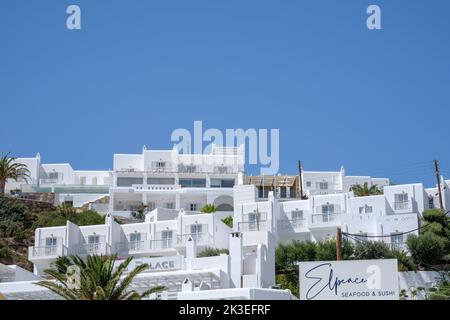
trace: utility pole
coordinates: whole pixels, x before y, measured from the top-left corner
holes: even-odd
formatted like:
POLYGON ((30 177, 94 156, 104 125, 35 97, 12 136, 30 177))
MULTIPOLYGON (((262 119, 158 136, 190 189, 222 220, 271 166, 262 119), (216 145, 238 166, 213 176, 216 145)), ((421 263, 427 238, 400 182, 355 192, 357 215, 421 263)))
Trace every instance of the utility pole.
POLYGON ((302 172, 302 167, 300 159, 298 162, 299 179, 300 198, 300 199, 304 199, 303 193, 303 189, 302 172))
POLYGON ((337 228, 336 245, 336 260, 342 260, 342 235, 341 228, 337 228))
POLYGON ((434 160, 435 173, 437 186, 438 190, 439 200, 440 209, 443 210, 444 210, 443 202, 442 198, 441 185, 440 180, 440 176, 438 162, 437 160, 434 160))

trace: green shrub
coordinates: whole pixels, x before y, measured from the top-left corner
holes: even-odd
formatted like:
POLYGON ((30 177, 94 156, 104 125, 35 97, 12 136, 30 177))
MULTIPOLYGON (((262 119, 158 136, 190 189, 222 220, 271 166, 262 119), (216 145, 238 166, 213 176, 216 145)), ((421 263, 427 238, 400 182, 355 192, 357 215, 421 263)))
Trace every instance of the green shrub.
POLYGON ((221 220, 224 223, 231 228, 233 228, 233 216, 229 215, 231 216, 228 216, 221 220))
POLYGON ((276 277, 276 284, 279 286, 283 289, 289 289, 293 295, 294 295, 299 298, 299 276, 298 272, 289 272, 291 273, 277 274, 276 277))
POLYGON ((211 248, 209 247, 205 249, 198 254, 198 257, 203 257, 218 256, 221 254, 229 254, 229 250, 227 249, 223 249, 211 248))
MULTIPOLYGON (((323 261, 336 260, 337 255, 336 250, 336 239, 330 239, 317 243, 317 251, 315 260, 319 261, 323 261)), ((353 244, 347 240, 343 241, 342 255, 342 259, 347 260, 351 259, 354 251, 353 244)))
POLYGON ((0 243, 0 258, 8 258, 9 256, 9 251, 8 247, 5 243, 1 242, 0 243))
POLYGON ((11 221, 25 223, 27 220, 27 216, 28 208, 24 203, 19 200, 12 198, 0 196, 0 221, 11 221))
POLYGON ((212 204, 207 204, 203 206, 200 210, 200 212, 205 213, 212 213, 216 211, 217 209, 217 207, 212 204))
POLYGON ((386 259, 393 258, 394 256, 389 246, 381 241, 364 241, 366 242, 361 242, 356 245, 354 249, 354 258, 358 260, 382 259, 386 259))
POLYGON ((412 257, 413 261, 420 266, 425 267, 432 265, 438 264, 444 257, 448 252, 447 250, 448 246, 448 240, 433 233, 425 233, 419 236, 414 235, 410 235, 407 240, 407 245, 412 257))

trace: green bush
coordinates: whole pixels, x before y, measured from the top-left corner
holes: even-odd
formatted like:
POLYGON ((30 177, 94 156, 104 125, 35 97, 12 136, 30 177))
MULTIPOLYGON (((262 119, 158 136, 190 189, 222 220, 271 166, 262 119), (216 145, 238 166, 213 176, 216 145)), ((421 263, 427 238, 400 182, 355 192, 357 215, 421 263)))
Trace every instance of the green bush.
POLYGON ((9 252, 8 247, 5 243, 1 242, 0 243, 0 258, 8 258, 9 256, 9 252))
POLYGON ((414 235, 410 235, 407 240, 407 245, 412 257, 413 261, 420 266, 425 267, 432 265, 438 264, 444 257, 448 252, 447 250, 448 246, 448 240, 433 233, 425 233, 418 236, 414 235))
POLYGON ((439 281, 435 287, 429 289, 428 301, 429 300, 450 300, 450 283, 448 279, 449 279, 450 273, 447 273, 447 276, 443 275, 443 278, 439 281))
POLYGON ((219 256, 221 254, 229 254, 229 250, 228 249, 224 249, 212 248, 208 247, 202 251, 196 256, 201 257, 219 256))
POLYGON ((294 296, 299 297, 299 276, 298 272, 289 272, 291 273, 277 274, 276 277, 276 284, 282 288, 283 289, 289 289, 294 296))
POLYGON ((203 206, 200 210, 200 212, 205 213, 212 213, 216 211, 217 209, 217 207, 212 204, 207 204, 203 206))
POLYGON ((12 198, 0 196, 0 221, 9 221, 20 222, 25 224, 27 220, 27 216, 28 208, 24 203, 19 200, 12 198))
POLYGON ((36 228, 62 226, 66 225, 67 221, 70 221, 80 226, 93 225, 104 224, 104 218, 95 211, 88 210, 79 213, 75 213, 75 214, 68 217, 61 214, 57 211, 44 212, 39 215, 33 227, 36 228))
POLYGON ((231 228, 233 228, 233 216, 229 215, 231 216, 228 216, 221 220, 224 223, 231 228))
MULTIPOLYGON (((336 250, 336 239, 328 239, 317 244, 317 248, 316 259, 318 261, 323 261, 336 260, 337 255, 336 250)), ((343 260, 347 260, 352 258, 354 249, 352 243, 347 240, 343 240, 342 257, 343 260)))
POLYGON ((365 242, 361 242, 357 244, 354 249, 354 259, 360 260, 381 259, 386 259, 393 258, 394 256, 389 246, 383 242, 377 241, 367 241, 365 242))

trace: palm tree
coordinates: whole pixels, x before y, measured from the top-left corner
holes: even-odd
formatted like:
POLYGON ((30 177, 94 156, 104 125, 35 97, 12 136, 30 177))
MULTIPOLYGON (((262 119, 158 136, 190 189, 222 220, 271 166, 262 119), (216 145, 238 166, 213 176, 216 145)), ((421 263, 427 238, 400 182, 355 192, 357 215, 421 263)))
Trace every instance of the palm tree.
POLYGON ((6 182, 8 179, 12 179, 16 181, 23 179, 28 180, 26 179, 30 178, 29 173, 30 173, 25 164, 14 162, 18 159, 14 157, 10 157, 8 152, 5 156, 2 152, 0 155, 0 195, 4 195, 5 191, 6 182))
POLYGON ((363 196, 378 195, 383 194, 383 190, 379 189, 377 185, 372 185, 369 189, 367 181, 363 185, 357 184, 351 187, 350 190, 353 191, 354 195, 358 197, 363 196))
POLYGON ((67 300, 138 300, 148 296, 153 293, 158 292, 164 289, 162 286, 154 287, 142 293, 128 289, 134 278, 149 267, 148 263, 139 265, 134 269, 124 276, 124 273, 133 258, 129 257, 116 268, 115 263, 117 254, 109 256, 88 255, 86 261, 77 256, 69 256, 69 259, 59 259, 58 264, 55 269, 51 269, 45 270, 46 273, 56 279, 56 281, 41 281, 37 284, 49 289, 67 300), (72 272, 76 270, 77 274, 75 278, 72 272))

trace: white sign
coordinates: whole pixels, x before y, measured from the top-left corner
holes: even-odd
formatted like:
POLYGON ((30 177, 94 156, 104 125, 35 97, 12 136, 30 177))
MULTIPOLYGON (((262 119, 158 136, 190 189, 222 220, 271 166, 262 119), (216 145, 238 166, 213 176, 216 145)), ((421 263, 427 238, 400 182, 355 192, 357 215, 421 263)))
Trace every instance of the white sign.
MULTIPOLYGON (((130 272, 139 265, 144 264, 148 264, 150 267, 143 272, 173 271, 174 270, 179 270, 183 268, 183 255, 176 255, 178 256, 156 257, 152 257, 134 258, 130 263, 127 268, 125 272, 130 272)), ((117 260, 116 263, 116 267, 122 262, 125 260, 117 260)))
POLYGON ((338 261, 304 262, 299 262, 299 272, 300 300, 399 300, 399 284, 397 266, 397 259, 378 259, 376 260, 360 260, 338 261))

